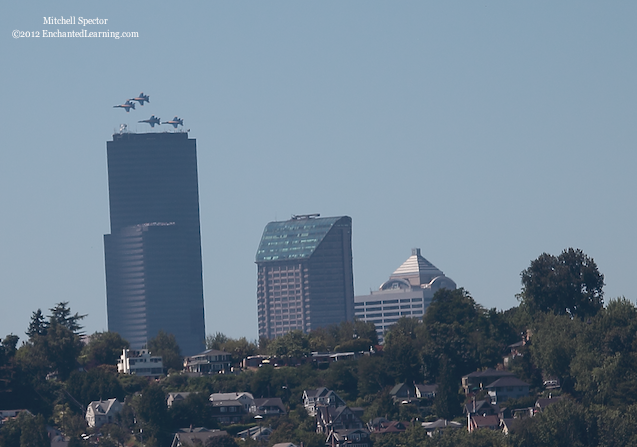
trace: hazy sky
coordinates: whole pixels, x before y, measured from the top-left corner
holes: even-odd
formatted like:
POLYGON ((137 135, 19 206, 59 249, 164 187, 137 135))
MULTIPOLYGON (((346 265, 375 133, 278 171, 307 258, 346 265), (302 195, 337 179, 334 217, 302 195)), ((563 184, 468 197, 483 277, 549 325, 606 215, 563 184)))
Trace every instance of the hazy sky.
POLYGON ((106 143, 122 122, 140 133, 151 129, 137 122, 154 114, 166 121, 178 114, 197 141, 207 334, 221 331, 232 337, 257 338, 255 253, 265 224, 297 214, 346 215, 352 216, 355 293, 365 294, 379 286, 416 248, 484 306, 505 309, 517 305, 521 273, 542 251, 557 255, 567 247, 580 248, 595 260, 606 281, 605 298, 637 298, 633 280, 637 269, 636 150, 636 2, 386 1, 93 1, 7 1, 0 16, 1 43, 0 224, 0 336, 13 333, 23 337, 32 312, 68 300, 72 310, 87 315, 86 332, 107 330, 103 238, 109 231, 106 143), (138 38, 77 38, 43 37, 43 31, 82 31, 137 32, 138 38), (144 91, 152 102, 129 113, 112 107, 144 91), (43 25, 44 17, 76 16, 76 25, 43 25), (79 17, 109 19, 106 25, 79 25, 79 17), (39 32, 41 37, 12 38, 13 30, 39 32))

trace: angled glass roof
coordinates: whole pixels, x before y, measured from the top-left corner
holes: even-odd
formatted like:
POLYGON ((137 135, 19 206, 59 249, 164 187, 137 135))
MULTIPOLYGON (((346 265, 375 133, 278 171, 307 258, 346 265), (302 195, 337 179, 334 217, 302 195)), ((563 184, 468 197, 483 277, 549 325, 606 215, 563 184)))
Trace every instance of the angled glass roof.
POLYGON ((345 217, 329 217, 327 218, 313 218, 295 219, 278 222, 271 222, 267 224, 260 242, 256 256, 256 262, 289 260, 309 258, 334 225, 345 217))

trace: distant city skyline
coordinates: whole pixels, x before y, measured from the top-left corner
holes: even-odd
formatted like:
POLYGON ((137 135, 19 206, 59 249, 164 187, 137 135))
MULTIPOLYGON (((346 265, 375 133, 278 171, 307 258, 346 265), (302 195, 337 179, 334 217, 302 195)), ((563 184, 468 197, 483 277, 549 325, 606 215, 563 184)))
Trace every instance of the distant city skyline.
POLYGON ((139 120, 183 118, 189 137, 197 140, 206 332, 258 339, 255 251, 267 222, 288 220, 291 215, 319 212, 323 216, 350 216, 355 224, 352 240, 354 292, 358 296, 377 289, 415 247, 484 307, 502 309, 517 306, 521 272, 543 252, 557 255, 569 247, 578 248, 594 259, 605 279, 605 301, 621 296, 635 302, 637 208, 632 206, 637 188, 635 119, 637 60, 629 56, 637 39, 637 3, 565 2, 443 2, 358 0, 313 2, 191 2, 163 7, 147 2, 32 1, 6 3, 1 16, 3 72, 0 144, 0 248, 0 296, 8 306, 0 314, 0 336, 13 333, 24 339, 31 313, 67 300, 73 312, 89 315, 82 321, 87 333, 107 330, 103 235, 110 233, 105 143, 124 123, 132 133, 175 129, 169 124, 151 126, 139 120), (13 30, 119 32, 120 38, 10 38, 13 30), (102 17, 108 23, 43 25, 43 17, 102 17), (113 107, 142 92, 151 99, 129 111, 113 107), (137 32, 139 37, 120 37, 124 32, 137 32))

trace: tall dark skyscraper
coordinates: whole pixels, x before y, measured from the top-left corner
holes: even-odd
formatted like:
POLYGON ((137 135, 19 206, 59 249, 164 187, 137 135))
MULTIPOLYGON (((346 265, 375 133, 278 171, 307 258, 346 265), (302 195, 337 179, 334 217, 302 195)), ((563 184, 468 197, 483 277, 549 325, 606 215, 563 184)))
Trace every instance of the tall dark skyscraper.
POLYGON ((275 338, 295 329, 307 332, 317 328, 352 320, 354 316, 354 302, 351 241, 352 223, 350 216, 321 218, 316 215, 293 216, 289 221, 267 223, 256 256, 258 271, 257 300, 259 337, 275 338))
POLYGON ((107 296, 108 328, 129 341, 132 349, 139 349, 161 330, 175 335, 183 355, 193 355, 204 350, 205 335, 196 148, 196 140, 188 138, 187 133, 123 133, 113 135, 113 141, 107 142, 108 173, 111 234, 104 236, 107 296))

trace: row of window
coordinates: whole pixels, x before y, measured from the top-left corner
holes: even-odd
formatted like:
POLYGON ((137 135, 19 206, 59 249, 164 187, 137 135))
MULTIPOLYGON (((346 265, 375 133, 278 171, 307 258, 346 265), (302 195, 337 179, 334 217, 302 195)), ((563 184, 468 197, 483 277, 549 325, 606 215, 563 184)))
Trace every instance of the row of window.
POLYGON ((400 299, 377 301, 356 302, 354 307, 358 307, 371 306, 385 304, 396 304, 401 303, 418 302, 422 302, 424 298, 407 298, 405 299, 400 299))
POLYGON ((423 313, 422 309, 415 309, 417 310, 408 311, 375 313, 356 313, 356 317, 362 319, 367 320, 384 316, 393 316, 402 315, 406 316, 413 315, 422 315, 423 313))

